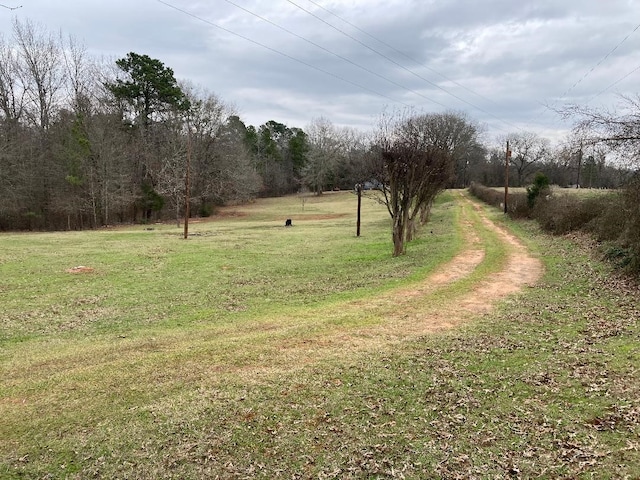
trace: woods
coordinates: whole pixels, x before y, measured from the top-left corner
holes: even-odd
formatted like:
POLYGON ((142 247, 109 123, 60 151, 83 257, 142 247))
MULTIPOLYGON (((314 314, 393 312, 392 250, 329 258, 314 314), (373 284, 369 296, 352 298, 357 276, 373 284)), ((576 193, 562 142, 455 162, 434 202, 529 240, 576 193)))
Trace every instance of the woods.
MULTIPOLYGON (((411 239, 419 225, 427 220, 432 196, 443 188, 467 188, 473 181, 487 186, 504 184, 504 142, 511 141, 512 186, 528 186, 537 172, 543 172, 553 185, 616 189, 628 180, 633 169, 619 160, 620 154, 633 158, 633 149, 619 147, 633 145, 635 138, 609 116, 589 111, 571 113, 582 117, 573 136, 556 146, 533 132, 512 132, 491 142, 485 137, 483 129, 463 112, 424 113, 412 112, 384 117, 382 113, 378 131, 366 132, 333 124, 327 117, 315 117, 304 128, 270 120, 259 126, 246 125, 232 104, 204 88, 175 77, 174 71, 160 60, 133 51, 116 60, 93 59, 75 38, 55 35, 34 24, 15 20, 11 37, 0 37, 0 230, 67 230, 92 228, 121 223, 144 223, 173 219, 179 224, 185 212, 185 179, 187 151, 191 152, 190 211, 194 216, 210 216, 219 205, 243 202, 262 196, 277 196, 306 191, 320 195, 324 190, 351 189, 358 183, 380 186, 393 219, 401 224, 402 238, 411 239), (427 164, 436 170, 423 171, 427 164)), ((398 231, 394 230, 396 255, 403 252, 398 231)), ((629 100, 631 112, 637 105, 629 100)))
POLYGON ((2 111, 0 122, 0 230, 41 230, 94 228, 115 223, 144 222, 181 215, 184 204, 184 182, 188 127, 191 131, 194 177, 193 188, 194 212, 207 215, 216 204, 250 198, 260 192, 261 180, 250 160, 246 128, 234 114, 233 108, 211 93, 177 80, 172 70, 159 60, 131 52, 113 64, 92 59, 74 39, 50 34, 32 24, 15 21, 12 39, 0 39, 0 104, 2 111))
POLYGON ((218 205, 246 201, 259 196, 277 196, 308 189, 319 194, 325 189, 350 188, 363 177, 360 161, 367 144, 358 132, 333 126, 329 119, 319 118, 311 123, 307 131, 272 120, 260 126, 245 125, 232 105, 203 88, 175 78, 173 70, 158 59, 132 52, 114 62, 93 59, 75 39, 53 34, 31 23, 15 21, 11 38, 0 37, 0 230, 57 230, 95 228, 113 224, 164 220, 184 216, 184 190, 187 147, 191 149, 191 211, 198 216, 210 216, 218 205))

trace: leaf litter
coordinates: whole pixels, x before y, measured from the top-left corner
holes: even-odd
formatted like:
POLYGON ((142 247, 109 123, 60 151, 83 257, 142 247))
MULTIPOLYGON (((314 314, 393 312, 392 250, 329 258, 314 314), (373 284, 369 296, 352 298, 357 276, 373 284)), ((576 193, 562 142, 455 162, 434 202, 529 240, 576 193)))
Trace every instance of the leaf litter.
MULTIPOLYGON (((416 312, 410 320, 368 330, 369 335, 324 343, 326 350, 338 350, 346 344, 360 352, 347 355, 325 355, 290 372, 249 368, 243 376, 226 376, 224 388, 214 381, 203 382, 190 398, 170 399, 149 406, 135 415, 149 415, 153 420, 137 438, 145 439, 140 450, 123 448, 122 455, 109 461, 90 451, 102 448, 98 437, 85 454, 83 472, 99 477, 130 478, 452 478, 640 478, 640 403, 638 286, 627 280, 594 270, 589 258, 575 256, 564 239, 540 237, 550 252, 571 259, 572 268, 540 280, 540 266, 532 256, 522 265, 513 259, 522 251, 515 242, 506 270, 494 276, 507 284, 529 289, 526 295, 511 296, 493 311, 494 302, 505 298, 500 288, 492 298, 488 283, 473 291, 469 300, 445 307, 439 314, 440 329, 416 312), (385 348, 375 335, 398 339, 385 348), (475 313, 483 313, 479 320, 462 326, 475 313)), ((405 290, 399 306, 435 287, 427 281, 425 286, 405 290)), ((116 448, 118 440, 105 435, 106 443, 116 448)), ((303 357, 308 353, 297 344, 297 354, 303 357)), ((84 478, 82 473, 66 478, 84 478)))

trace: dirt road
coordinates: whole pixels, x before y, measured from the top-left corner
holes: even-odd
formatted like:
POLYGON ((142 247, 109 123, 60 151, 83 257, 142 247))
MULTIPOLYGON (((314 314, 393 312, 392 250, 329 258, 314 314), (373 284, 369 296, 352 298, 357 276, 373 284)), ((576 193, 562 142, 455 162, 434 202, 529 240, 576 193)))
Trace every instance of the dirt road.
POLYGON ((530 253, 518 238, 488 218, 481 203, 461 193, 457 200, 462 207, 460 220, 465 239, 464 247, 452 260, 441 266, 419 284, 391 291, 381 295, 346 303, 337 310, 323 312, 325 318, 330 317, 334 323, 340 323, 340 317, 357 311, 362 319, 371 316, 382 319, 373 326, 327 329, 324 334, 299 338, 291 344, 280 346, 280 353, 305 364, 324 355, 339 356, 347 350, 351 351, 363 349, 374 350, 388 347, 398 341, 456 327, 492 310, 499 301, 536 283, 542 277, 543 269, 541 261, 530 253), (495 233, 496 239, 504 244, 508 253, 506 260, 498 271, 484 277, 472 278, 476 269, 481 265, 485 257, 485 249, 478 231, 480 224, 495 233), (457 291, 450 292, 456 283, 470 279, 470 286, 457 291))
MULTIPOLYGON (((490 220, 485 213, 481 204, 461 193, 458 200, 462 205, 461 221, 465 238, 465 246, 461 252, 418 285, 390 293, 385 300, 392 300, 396 305, 397 316, 406 316, 409 311, 415 320, 400 327, 406 332, 408 327, 411 333, 421 333, 453 326, 469 316, 486 313, 500 300, 534 284, 539 280, 543 272, 542 264, 539 259, 531 255, 519 239, 502 227, 490 220), (485 256, 485 251, 477 231, 477 223, 470 219, 471 211, 478 215, 483 225, 497 234, 498 239, 508 247, 508 259, 499 271, 474 284, 471 291, 452 301, 438 303, 437 308, 424 310, 414 307, 417 299, 471 276, 476 268, 481 264, 485 256)), ((394 326, 388 325, 389 334, 394 326)))

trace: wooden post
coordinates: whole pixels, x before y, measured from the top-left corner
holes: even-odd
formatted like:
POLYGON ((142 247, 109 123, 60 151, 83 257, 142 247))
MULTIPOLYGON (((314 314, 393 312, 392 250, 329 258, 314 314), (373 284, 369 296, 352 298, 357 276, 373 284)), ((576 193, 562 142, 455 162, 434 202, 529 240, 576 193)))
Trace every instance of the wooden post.
POLYGON ((577 177, 576 182, 576 189, 580 189, 580 180, 581 166, 583 155, 582 146, 577 153, 578 161, 577 177))
POLYGON ((508 212, 508 199, 509 177, 509 165, 511 156, 511 152, 509 148, 509 142, 508 140, 506 145, 505 164, 505 182, 504 205, 504 213, 507 214, 508 212))
POLYGON ((184 232, 184 239, 188 239, 188 223, 190 215, 190 174, 191 152, 191 134, 190 123, 187 115, 187 154, 186 163, 185 186, 185 209, 184 232))
POLYGON ((361 199, 362 187, 361 183, 356 185, 358 201, 357 204, 357 237, 361 236, 360 235, 361 215, 361 199))

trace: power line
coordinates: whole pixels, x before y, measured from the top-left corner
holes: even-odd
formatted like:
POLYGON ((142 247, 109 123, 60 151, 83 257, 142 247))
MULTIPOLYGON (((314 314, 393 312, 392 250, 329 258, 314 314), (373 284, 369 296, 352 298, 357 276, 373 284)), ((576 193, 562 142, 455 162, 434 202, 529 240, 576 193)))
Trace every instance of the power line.
MULTIPOLYGON (((414 106, 395 99, 377 91, 294 57, 283 52, 212 22, 163 0, 156 0, 160 3, 181 13, 249 42, 308 67, 378 96, 408 108, 414 108, 414 106)), ((230 0, 224 0, 232 5, 278 28, 321 49, 326 52, 391 83, 442 107, 447 108, 447 106, 424 95, 408 88, 354 62, 284 28, 265 18, 238 5, 230 0)), ((505 124, 521 130, 518 126, 511 124, 483 109, 472 104, 450 92, 438 85, 419 75, 374 49, 363 43, 292 2, 289 2, 299 8, 347 36, 363 46, 417 77, 450 95, 492 117, 505 124)))
MULTIPOLYGON (((561 95, 560 100, 564 99, 568 93, 572 90, 591 74, 591 73, 607 59, 634 33, 640 28, 640 24, 638 24, 631 33, 630 33, 625 37, 610 51, 601 59, 577 81, 568 89, 561 95)), ((597 95, 596 96, 600 95, 600 93, 597 95)))
POLYGON ((625 75, 616 81, 614 82, 591 98, 585 103, 589 103, 607 91, 627 78, 636 72, 640 70, 640 66, 638 66, 630 72, 625 75))
MULTIPOLYGON (((557 104, 566 97, 569 92, 571 91, 585 79, 599 66, 607 59, 640 28, 640 24, 639 24, 628 34, 593 66, 577 81, 570 87, 554 102, 550 104, 539 102, 542 105, 548 110, 557 114, 561 114, 561 110, 556 107, 557 104)), ((640 69, 640 65, 639 67, 630 72, 598 93, 594 96, 587 100, 586 105, 592 101, 620 82, 640 69)), ((541 112, 535 119, 539 118, 542 114, 541 112)))
POLYGON ((23 7, 22 6, 22 5, 15 7, 10 7, 3 4, 0 4, 0 7, 3 7, 10 10, 16 10, 23 7))
POLYGON ((360 32, 383 45, 398 54, 424 68, 450 82, 476 96, 491 103, 498 105, 494 100, 480 94, 452 79, 414 58, 406 54, 392 45, 371 34, 349 21, 321 5, 313 0, 306 0, 309 2, 360 32))
POLYGON ((217 28, 237 37, 261 47, 286 58, 292 60, 305 66, 342 81, 381 97, 409 108, 413 107, 412 106, 400 101, 394 99, 388 96, 369 88, 318 67, 302 60, 298 59, 283 52, 268 46, 243 35, 221 26, 214 23, 201 17, 162 0, 156 0, 157 2, 204 23, 217 28))
POLYGON ((297 34, 278 24, 237 4, 230 0, 224 0, 228 3, 263 21, 268 23, 283 31, 320 49, 362 70, 386 81, 394 85, 410 92, 442 107, 447 108, 447 106, 420 93, 396 82, 372 70, 357 63, 314 42, 302 36, 297 34))
MULTIPOLYGON (((286 0, 289 3, 333 29, 337 31, 350 39, 381 57, 427 83, 466 104, 482 112, 507 125, 517 128, 518 127, 502 119, 478 106, 473 104, 433 82, 413 71, 372 47, 368 45, 341 29, 335 26, 291 0, 286 0)), ((310 3, 317 5, 314 1, 310 3)))

